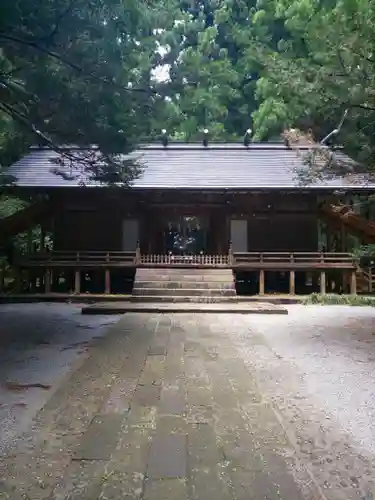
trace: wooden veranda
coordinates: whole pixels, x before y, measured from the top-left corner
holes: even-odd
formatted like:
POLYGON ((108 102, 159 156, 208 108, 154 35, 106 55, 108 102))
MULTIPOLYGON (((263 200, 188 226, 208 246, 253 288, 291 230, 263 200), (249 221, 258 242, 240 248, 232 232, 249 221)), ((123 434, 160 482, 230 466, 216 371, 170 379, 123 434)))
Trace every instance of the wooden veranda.
MULTIPOLYGON (((56 276, 66 273, 73 274, 73 292, 77 294, 81 293, 82 272, 94 271, 101 274, 104 279, 104 294, 111 294, 111 275, 118 269, 135 269, 140 267, 209 268, 231 268, 235 272, 254 272, 258 274, 259 294, 264 294, 265 288, 265 273, 272 271, 289 273, 289 293, 293 295, 295 291, 296 272, 318 273, 321 293, 326 293, 327 286, 326 274, 333 270, 340 272, 352 295, 357 293, 358 268, 351 254, 343 252, 245 252, 237 253, 230 250, 228 254, 216 255, 176 255, 142 254, 138 248, 135 252, 115 251, 86 251, 80 252, 66 251, 57 251, 33 253, 21 255, 16 259, 15 266, 17 272, 18 292, 23 282, 39 278, 43 283, 44 293, 50 293, 56 276)), ((362 271, 361 278, 366 277, 372 288, 373 280, 371 270, 362 271)), ((3 276, 0 281, 0 290, 4 289, 3 276)))

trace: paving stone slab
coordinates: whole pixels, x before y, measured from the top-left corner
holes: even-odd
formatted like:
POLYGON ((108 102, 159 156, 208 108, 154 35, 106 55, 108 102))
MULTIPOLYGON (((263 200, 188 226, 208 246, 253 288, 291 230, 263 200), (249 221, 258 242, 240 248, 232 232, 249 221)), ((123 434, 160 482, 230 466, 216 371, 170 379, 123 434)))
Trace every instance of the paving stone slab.
POLYGON ((187 471, 187 440, 186 435, 179 434, 165 435, 161 435, 157 434, 152 440, 147 470, 147 476, 151 479, 174 478, 181 478, 186 477, 187 471))
POLYGON ((123 415, 119 414, 104 414, 94 418, 92 422, 83 436, 74 456, 74 460, 108 460, 115 449, 124 420, 123 415))
POLYGON ((126 414, 130 409, 130 404, 133 396, 136 389, 137 383, 137 379, 133 378, 129 379, 123 379, 118 382, 111 391, 109 397, 101 411, 102 414, 111 413, 117 413, 126 414))
POLYGON ((143 500, 188 500, 188 494, 186 482, 184 479, 161 479, 157 480, 146 480, 143 500))
POLYGON ((179 415, 183 414, 186 409, 186 404, 184 395, 181 389, 177 387, 163 387, 161 394, 160 409, 160 413, 166 414, 179 415))
POLYGON ((139 405, 148 407, 157 406, 159 405, 160 399, 161 389, 161 385, 138 385, 134 395, 133 401, 135 405, 139 405))

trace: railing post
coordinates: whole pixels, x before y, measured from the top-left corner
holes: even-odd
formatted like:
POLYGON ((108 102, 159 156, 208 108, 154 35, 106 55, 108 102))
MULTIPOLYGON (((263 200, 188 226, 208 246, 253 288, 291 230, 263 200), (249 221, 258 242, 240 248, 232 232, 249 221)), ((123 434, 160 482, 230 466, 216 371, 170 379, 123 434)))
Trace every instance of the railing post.
POLYGON ((137 242, 136 251, 135 260, 135 264, 138 265, 141 263, 141 258, 140 245, 138 240, 137 242))
POLYGON ((229 244, 228 253, 228 262, 229 266, 233 266, 234 262, 233 250, 232 246, 232 242, 230 240, 229 244))

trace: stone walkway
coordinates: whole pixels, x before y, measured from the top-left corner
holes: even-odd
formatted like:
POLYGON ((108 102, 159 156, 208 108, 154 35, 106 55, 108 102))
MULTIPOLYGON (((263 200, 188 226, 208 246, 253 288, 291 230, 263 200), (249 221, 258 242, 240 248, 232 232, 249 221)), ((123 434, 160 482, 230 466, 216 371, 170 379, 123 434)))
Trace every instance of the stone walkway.
POLYGON ((209 322, 199 320, 206 315, 158 315, 129 313, 119 321, 92 351, 91 355, 55 393, 37 416, 31 429, 14 444, 14 448, 0 462, 0 498, 16 500, 121 500, 127 499, 158 500, 265 500, 282 499, 291 500, 324 498, 315 482, 300 463, 278 417, 261 395, 252 374, 238 354, 226 331, 217 321, 212 329, 209 322))

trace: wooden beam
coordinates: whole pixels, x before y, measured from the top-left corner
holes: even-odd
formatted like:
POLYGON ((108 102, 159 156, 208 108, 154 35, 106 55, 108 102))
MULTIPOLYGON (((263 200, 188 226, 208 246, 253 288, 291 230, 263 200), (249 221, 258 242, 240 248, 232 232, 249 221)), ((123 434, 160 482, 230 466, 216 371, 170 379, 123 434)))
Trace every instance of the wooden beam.
POLYGON ((293 270, 291 270, 289 274, 289 294, 291 295, 295 295, 295 271, 293 270))
POLYGON ((356 271, 354 270, 352 271, 351 272, 350 288, 350 292, 352 295, 356 295, 357 293, 357 278, 356 271))
POLYGON ((265 272, 262 268, 259 273, 259 295, 264 295, 265 291, 265 272))
POLYGON ((321 271, 320 276, 320 292, 322 295, 326 294, 326 273, 325 271, 321 271))

